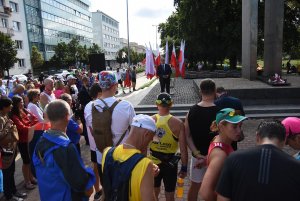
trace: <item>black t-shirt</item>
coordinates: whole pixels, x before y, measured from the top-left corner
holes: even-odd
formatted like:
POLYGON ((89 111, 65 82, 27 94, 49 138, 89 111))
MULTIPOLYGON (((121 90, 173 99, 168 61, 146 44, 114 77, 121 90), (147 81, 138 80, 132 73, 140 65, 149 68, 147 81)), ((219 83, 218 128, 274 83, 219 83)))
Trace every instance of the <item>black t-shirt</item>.
POLYGON ((300 162, 296 160, 278 148, 272 145, 261 145, 249 150, 244 150, 233 153, 226 160, 221 173, 216 190, 217 193, 223 196, 231 199, 231 201, 300 201, 300 162))
POLYGON ((215 136, 215 134, 211 133, 210 128, 212 122, 216 119, 216 115, 218 111, 218 107, 217 106, 205 107, 200 106, 196 104, 196 105, 192 106, 189 112, 188 118, 188 122, 190 130, 190 134, 196 147, 201 153, 203 155, 207 155, 208 152, 208 148, 211 141, 215 136))

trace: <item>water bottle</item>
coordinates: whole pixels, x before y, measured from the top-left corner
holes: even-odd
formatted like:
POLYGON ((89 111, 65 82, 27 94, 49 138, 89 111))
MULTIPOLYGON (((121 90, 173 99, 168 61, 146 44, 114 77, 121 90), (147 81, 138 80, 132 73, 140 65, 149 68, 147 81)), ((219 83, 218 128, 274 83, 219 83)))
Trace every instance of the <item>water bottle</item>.
POLYGON ((184 185, 184 179, 179 177, 177 180, 177 185, 176 194, 177 198, 182 198, 183 197, 184 185))

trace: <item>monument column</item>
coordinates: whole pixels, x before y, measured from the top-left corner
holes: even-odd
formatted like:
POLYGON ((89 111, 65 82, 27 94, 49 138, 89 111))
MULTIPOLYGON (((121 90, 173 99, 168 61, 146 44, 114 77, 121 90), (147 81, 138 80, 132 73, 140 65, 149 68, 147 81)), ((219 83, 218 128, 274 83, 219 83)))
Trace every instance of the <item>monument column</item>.
POLYGON ((284 9, 284 0, 265 0, 265 12, 264 35, 264 75, 269 77, 276 73, 281 74, 282 64, 282 53, 283 31, 284 9))
POLYGON ((257 40, 258 18, 258 0, 242 0, 242 67, 242 77, 250 80, 254 80, 256 78, 257 58, 257 40))

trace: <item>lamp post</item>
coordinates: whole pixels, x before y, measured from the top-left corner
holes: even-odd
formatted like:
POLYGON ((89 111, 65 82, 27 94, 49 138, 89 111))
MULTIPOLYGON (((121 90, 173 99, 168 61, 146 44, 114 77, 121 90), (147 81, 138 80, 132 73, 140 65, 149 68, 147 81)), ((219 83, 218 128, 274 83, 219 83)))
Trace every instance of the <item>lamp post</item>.
POLYGON ((128 10, 128 0, 126 0, 127 14, 127 32, 128 46, 128 57, 127 55, 128 59, 128 65, 130 68, 130 52, 129 37, 129 25, 128 10))
POLYGON ((158 25, 153 25, 151 26, 155 26, 156 30, 155 28, 156 34, 156 49, 158 45, 157 42, 157 29, 158 25))

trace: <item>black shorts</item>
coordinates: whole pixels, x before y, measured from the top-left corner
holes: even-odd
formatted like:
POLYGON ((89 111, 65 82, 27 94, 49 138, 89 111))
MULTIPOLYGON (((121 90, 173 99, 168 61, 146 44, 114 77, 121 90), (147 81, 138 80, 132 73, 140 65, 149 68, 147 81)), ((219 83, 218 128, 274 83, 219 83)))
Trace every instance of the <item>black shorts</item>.
POLYGON ((131 81, 135 83, 136 83, 136 78, 132 78, 131 81))
POLYGON ((122 80, 118 80, 118 84, 122 85, 122 80))
POLYGON ((154 178, 154 186, 155 188, 159 188, 161 185, 161 180, 163 180, 165 189, 165 192, 175 192, 176 185, 177 181, 177 166, 173 168, 164 164, 159 164, 160 172, 157 177, 154 178))
POLYGON ((29 143, 18 143, 18 148, 24 165, 25 164, 30 164, 30 160, 29 147, 29 143))
POLYGON ((97 163, 97 158, 96 151, 91 150, 91 160, 93 163, 97 163))

